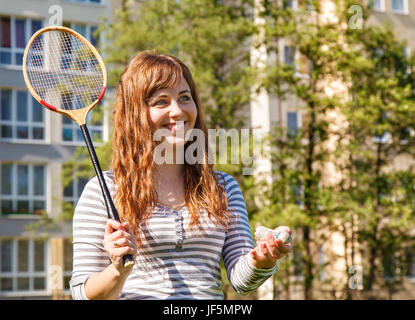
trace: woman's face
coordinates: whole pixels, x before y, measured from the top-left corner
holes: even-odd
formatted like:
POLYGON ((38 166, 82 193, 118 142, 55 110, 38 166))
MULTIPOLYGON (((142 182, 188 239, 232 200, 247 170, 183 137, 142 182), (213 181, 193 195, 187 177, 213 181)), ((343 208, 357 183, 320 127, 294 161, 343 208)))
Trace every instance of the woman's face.
POLYGON ((148 103, 150 114, 150 119, 154 127, 154 131, 153 134, 160 134, 165 137, 167 142, 176 146, 185 144, 187 133, 193 129, 197 118, 197 108, 191 94, 190 87, 182 75, 180 82, 175 86, 158 90, 152 95, 148 101, 148 103))

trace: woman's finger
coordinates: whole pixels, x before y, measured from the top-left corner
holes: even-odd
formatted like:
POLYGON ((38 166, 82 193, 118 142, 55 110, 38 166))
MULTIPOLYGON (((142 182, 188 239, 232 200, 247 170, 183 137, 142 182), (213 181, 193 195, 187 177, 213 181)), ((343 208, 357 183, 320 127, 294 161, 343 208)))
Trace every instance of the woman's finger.
POLYGON ((121 247, 113 248, 111 251, 112 258, 113 257, 121 258, 125 255, 129 253, 130 254, 135 254, 135 249, 129 246, 123 246, 121 247))
POLYGON ((251 254, 254 260, 259 261, 257 262, 264 260, 265 257, 256 249, 258 248, 255 248, 251 250, 251 254))
POLYGON ((276 239, 277 244, 277 248, 282 254, 286 254, 291 251, 292 244, 291 242, 287 244, 285 243, 280 239, 276 239))
POLYGON ((263 242, 260 247, 262 255, 263 255, 264 259, 269 260, 275 260, 276 257, 275 256, 273 253, 274 250, 272 250, 268 242, 267 240, 267 242, 263 242))
POLYGON ((108 219, 107 222, 105 232, 105 234, 110 234, 117 230, 118 230, 122 227, 121 223, 117 221, 112 219, 108 219))

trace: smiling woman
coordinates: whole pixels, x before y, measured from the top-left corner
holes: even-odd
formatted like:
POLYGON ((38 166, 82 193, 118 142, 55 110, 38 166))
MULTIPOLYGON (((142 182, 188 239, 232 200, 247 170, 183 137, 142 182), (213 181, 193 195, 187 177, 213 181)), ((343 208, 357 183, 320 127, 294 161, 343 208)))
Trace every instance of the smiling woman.
POLYGON ((195 84, 188 68, 177 58, 163 54, 143 52, 133 58, 122 74, 118 85, 114 111, 113 170, 105 173, 108 185, 121 219, 121 223, 107 219, 96 177, 88 182, 75 210, 73 227, 74 267, 71 283, 72 296, 76 299, 222 299, 220 262, 223 257, 229 280, 236 291, 243 294, 254 290, 273 274, 276 268, 276 259, 286 254, 288 250, 280 240, 271 239, 255 250, 243 196, 236 180, 229 175, 214 170, 208 159, 208 134, 195 84), (201 144, 205 161, 161 163, 155 161, 154 155, 160 141, 171 146, 171 150, 182 154, 194 144, 201 144), (122 266, 121 257, 127 252, 135 252, 135 265, 130 270, 122 266), (195 139, 190 139, 194 130, 203 133, 195 139), (157 133, 164 131, 163 140, 157 140, 157 133))

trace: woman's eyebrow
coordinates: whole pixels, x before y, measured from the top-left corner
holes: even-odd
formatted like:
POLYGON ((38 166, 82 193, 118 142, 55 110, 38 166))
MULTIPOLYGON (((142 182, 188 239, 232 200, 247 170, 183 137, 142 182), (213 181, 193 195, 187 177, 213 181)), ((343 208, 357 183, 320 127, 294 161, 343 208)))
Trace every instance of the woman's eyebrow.
MULTIPOLYGON (((169 95, 165 93, 161 93, 157 95, 155 95, 149 98, 149 100, 152 100, 157 98, 168 97, 169 95)), ((190 93, 190 91, 186 89, 181 91, 180 90, 179 95, 186 93, 190 93)))

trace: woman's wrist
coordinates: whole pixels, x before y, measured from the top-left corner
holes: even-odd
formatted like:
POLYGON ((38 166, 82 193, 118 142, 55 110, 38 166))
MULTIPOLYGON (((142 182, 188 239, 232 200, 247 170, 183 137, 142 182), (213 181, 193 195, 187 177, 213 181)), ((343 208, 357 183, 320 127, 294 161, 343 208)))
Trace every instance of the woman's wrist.
POLYGON ((121 267, 121 270, 111 263, 111 264, 108 271, 109 271, 115 280, 118 279, 125 277, 127 277, 130 273, 132 269, 133 268, 127 268, 121 267))
POLYGON ((109 264, 107 268, 100 272, 93 275, 85 282, 85 293, 87 298, 92 300, 93 299, 105 300, 108 299, 116 299, 118 295, 121 291, 126 279, 131 271, 127 270, 123 273, 118 270, 113 264, 109 264))

